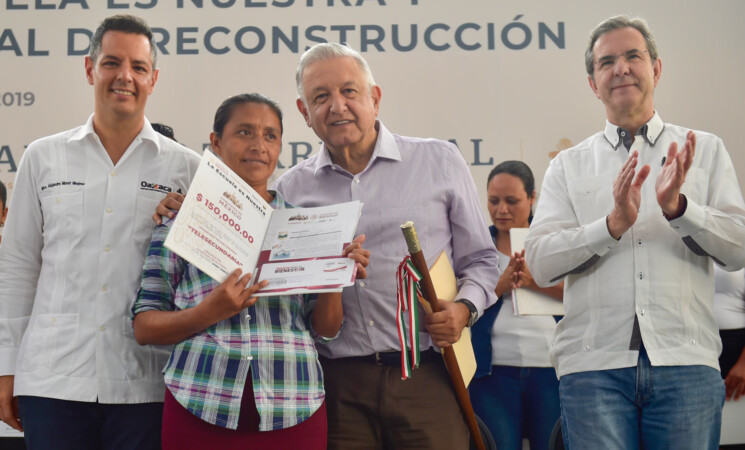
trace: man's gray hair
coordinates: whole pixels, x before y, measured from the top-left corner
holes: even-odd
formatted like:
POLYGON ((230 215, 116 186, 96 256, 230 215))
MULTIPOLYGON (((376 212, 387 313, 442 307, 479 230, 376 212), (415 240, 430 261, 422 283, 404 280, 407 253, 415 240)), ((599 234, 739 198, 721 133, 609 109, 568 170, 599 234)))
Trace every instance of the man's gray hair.
POLYGON ((362 70, 368 85, 368 90, 375 86, 375 82, 370 68, 366 60, 355 50, 345 44, 333 43, 320 43, 314 45, 304 52, 300 59, 296 74, 296 83, 299 96, 303 102, 307 104, 305 97, 303 82, 303 77, 306 67, 317 61, 343 57, 351 57, 356 61, 362 70))
POLYGON ((94 64, 97 60, 101 52, 102 40, 106 32, 113 31, 118 31, 131 34, 136 34, 146 36, 149 42, 151 50, 151 61, 153 70, 156 68, 157 58, 156 48, 152 32, 145 20, 139 17, 131 15, 116 15, 104 19, 95 31, 91 39, 89 55, 94 64))
POLYGON ((658 51, 655 39, 648 27, 647 23, 643 18, 637 17, 631 18, 625 15, 619 15, 607 19, 596 26, 589 35, 588 44, 585 54, 585 61, 587 73, 594 79, 594 57, 593 48, 596 42, 603 34, 619 29, 630 27, 635 29, 641 33, 644 38, 650 58, 653 64, 657 60, 658 56, 658 51))

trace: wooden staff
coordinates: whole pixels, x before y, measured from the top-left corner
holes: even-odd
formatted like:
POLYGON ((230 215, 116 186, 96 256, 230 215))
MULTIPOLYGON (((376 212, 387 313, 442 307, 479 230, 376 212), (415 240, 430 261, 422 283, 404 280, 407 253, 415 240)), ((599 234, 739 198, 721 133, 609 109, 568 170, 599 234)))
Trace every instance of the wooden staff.
MULTIPOLYGON (((471 403, 469 394, 466 387, 452 346, 442 348, 444 360, 454 386, 455 392, 469 430, 478 450, 485 450, 485 448, 471 403)), ((430 305, 433 312, 437 312, 441 310, 437 301, 437 296, 430 275, 428 267, 415 230, 413 222, 409 221, 401 225, 401 226, 413 264, 419 272, 422 278, 419 282, 420 287, 425 299, 430 305)))

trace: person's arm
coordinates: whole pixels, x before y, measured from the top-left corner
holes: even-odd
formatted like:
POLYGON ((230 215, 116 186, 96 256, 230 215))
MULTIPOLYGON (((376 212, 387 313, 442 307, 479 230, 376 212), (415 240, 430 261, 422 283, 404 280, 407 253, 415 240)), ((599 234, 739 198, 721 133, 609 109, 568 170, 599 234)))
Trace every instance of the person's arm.
POLYGON ((18 399, 13 395, 14 383, 14 375, 5 375, 0 377, 0 420, 1 420, 11 427, 21 432, 24 431, 20 422, 20 417, 18 409, 18 399))
MULTIPOLYGON (((338 293, 319 293, 311 314, 312 329, 319 335, 325 338, 330 339, 337 335, 341 327, 344 315, 342 304, 342 295, 339 291, 338 293)), ((352 244, 346 247, 343 252, 343 256, 347 256, 355 261, 357 268, 357 273, 356 278, 361 279, 366 279, 366 268, 369 263, 370 252, 362 247, 365 240, 365 235, 360 235, 355 238, 352 244)))
POLYGON ((732 399, 736 401, 745 393, 745 347, 743 350, 734 366, 730 370, 725 378, 726 396, 726 400, 732 399))
POLYGON ((236 269, 225 281, 212 291, 196 307, 180 310, 167 311, 157 310, 148 310, 137 313, 134 319, 134 332, 135 338, 139 344, 169 345, 178 343, 220 321, 234 316, 255 303, 257 299, 253 294, 267 285, 268 281, 263 281, 246 289, 252 274, 247 274, 241 277, 241 269, 236 269))
POLYGON ((13 396, 14 378, 19 347, 31 315, 42 261, 41 254, 43 243, 42 229, 43 221, 41 202, 37 195, 35 173, 38 169, 34 163, 38 148, 32 144, 21 159, 16 177, 11 203, 14 207, 10 208, 3 233, 4 240, 0 249, 0 315, 0 419, 13 428, 22 431, 18 413, 17 399, 13 396))
POLYGON ((734 168, 721 139, 711 134, 703 133, 697 137, 693 132, 689 132, 682 149, 678 152, 676 143, 671 144, 665 163, 656 183, 657 199, 671 227, 695 255, 710 257, 726 271, 735 271, 745 266, 745 205, 734 168), (701 148, 697 166, 692 167, 696 146, 701 148))
MULTIPOLYGON (((458 286, 458 292, 455 299, 467 300, 475 307, 479 316, 490 306, 497 302, 497 297, 494 291, 500 276, 497 260, 497 251, 490 236, 484 220, 483 210, 479 204, 479 196, 467 165, 455 145, 447 144, 440 163, 446 166, 442 172, 450 177, 442 182, 449 184, 449 198, 448 217, 452 246, 452 263, 458 286)), ((426 316, 424 323, 434 344, 440 347, 446 347, 457 342, 463 329, 468 323, 471 313, 468 307, 461 302, 451 302, 438 299, 442 310, 426 316)), ((446 218, 431 217, 426 220, 438 221, 446 218)))
MULTIPOLYGON (((608 215, 591 216, 592 211, 584 210, 583 204, 575 205, 569 193, 569 179, 579 184, 575 189, 583 188, 586 193, 597 195, 598 188, 607 181, 597 179, 588 181, 586 186, 581 185, 585 180, 577 180, 567 156, 562 152, 552 160, 545 174, 535 214, 525 241, 525 255, 532 277, 539 286, 545 287, 560 283, 566 275, 584 273, 619 243, 611 233, 611 228, 617 232, 625 227, 610 227, 608 215), (594 219, 582 224, 578 214, 583 214, 594 219)), ((616 177, 616 186, 619 181, 630 188, 614 189, 613 196, 623 195, 613 201, 628 205, 627 195, 631 192, 630 185, 633 181, 633 172, 625 164, 616 177)), ((623 210, 633 215, 633 208, 624 207, 623 210)), ((614 180, 608 179, 606 184, 611 185, 614 180)))

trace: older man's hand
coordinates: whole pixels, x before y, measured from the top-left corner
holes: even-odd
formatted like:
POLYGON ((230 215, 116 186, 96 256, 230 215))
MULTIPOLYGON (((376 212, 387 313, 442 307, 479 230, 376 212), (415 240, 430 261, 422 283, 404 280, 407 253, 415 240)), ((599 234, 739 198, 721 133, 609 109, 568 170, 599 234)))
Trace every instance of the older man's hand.
POLYGON ((462 303, 457 303, 439 299, 437 301, 441 309, 439 312, 428 314, 425 320, 425 326, 430 335, 433 342, 437 347, 444 348, 450 346, 459 340, 462 330, 466 327, 470 314, 468 307, 462 303))

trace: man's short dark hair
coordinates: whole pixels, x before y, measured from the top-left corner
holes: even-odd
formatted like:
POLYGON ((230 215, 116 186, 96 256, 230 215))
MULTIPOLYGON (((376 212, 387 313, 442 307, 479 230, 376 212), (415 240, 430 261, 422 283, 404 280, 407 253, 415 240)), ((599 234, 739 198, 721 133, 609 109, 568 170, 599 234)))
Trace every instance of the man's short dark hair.
POLYGON ((152 68, 155 69, 157 60, 156 45, 155 47, 152 31, 144 19, 131 15, 114 15, 103 20, 94 33, 90 43, 89 58, 95 63, 101 52, 102 39, 105 33, 109 31, 118 31, 126 33, 137 34, 142 35, 147 37, 150 43, 151 53, 152 68))
POLYGON ((659 56, 656 42, 646 22, 643 18, 637 17, 631 18, 625 15, 618 15, 607 19, 596 26, 589 35, 585 56, 586 72, 594 79, 594 58, 593 47, 597 40, 604 34, 617 29, 627 28, 631 28, 635 29, 641 33, 645 41, 650 58, 653 64, 659 56))

